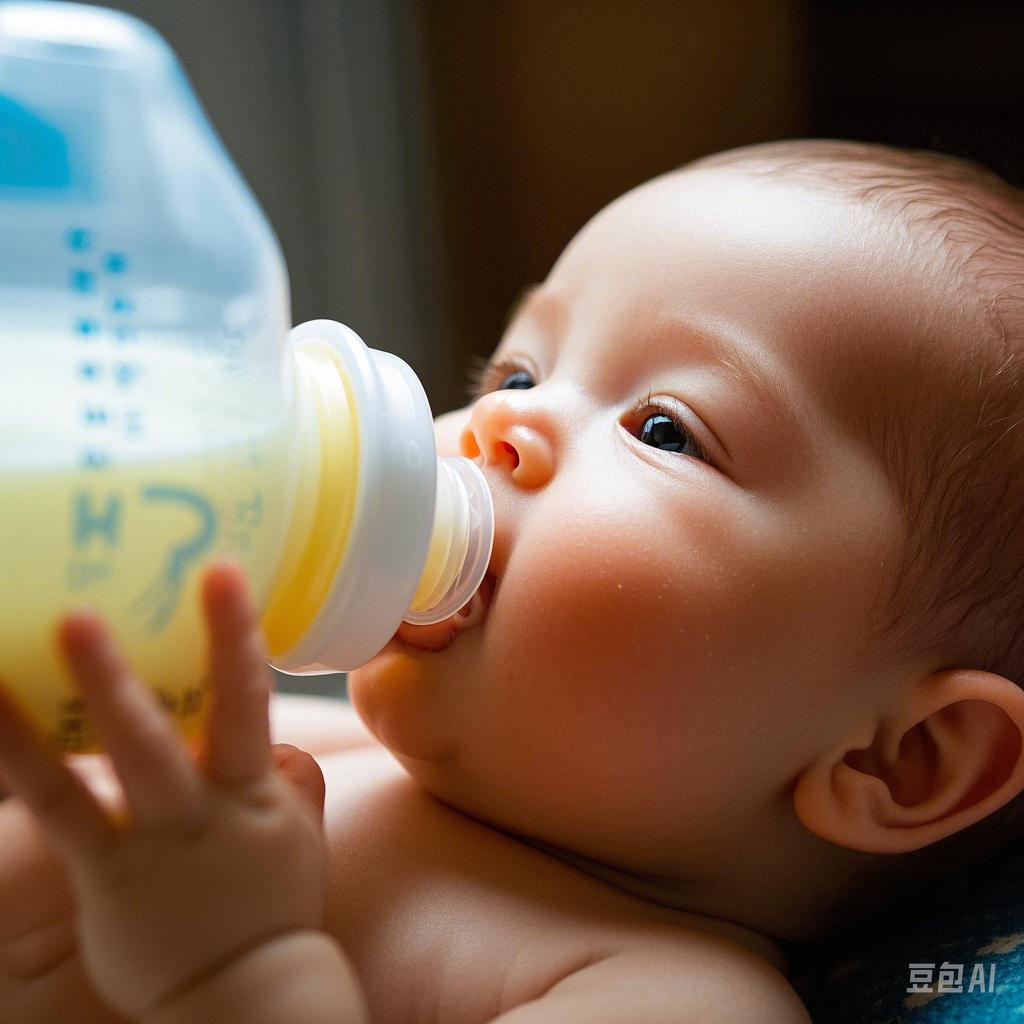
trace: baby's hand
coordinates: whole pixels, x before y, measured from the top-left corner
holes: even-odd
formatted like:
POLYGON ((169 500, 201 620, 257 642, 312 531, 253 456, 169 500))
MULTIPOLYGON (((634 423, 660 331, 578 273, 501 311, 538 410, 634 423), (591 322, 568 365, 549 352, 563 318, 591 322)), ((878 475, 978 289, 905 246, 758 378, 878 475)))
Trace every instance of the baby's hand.
POLYGON ((270 938, 321 926, 326 888, 326 855, 321 826, 323 779, 312 757, 294 748, 271 750, 268 717, 271 676, 263 657, 261 636, 240 570, 224 562, 209 569, 203 581, 203 604, 210 637, 209 658, 212 705, 197 764, 156 699, 138 684, 117 656, 107 629, 95 615, 80 613, 63 620, 59 641, 123 787, 127 809, 116 821, 50 748, 12 701, 0 689, 0 772, 6 785, 24 800, 67 865, 76 896, 81 952, 94 985, 113 1008, 131 1018, 143 1017, 270 938))

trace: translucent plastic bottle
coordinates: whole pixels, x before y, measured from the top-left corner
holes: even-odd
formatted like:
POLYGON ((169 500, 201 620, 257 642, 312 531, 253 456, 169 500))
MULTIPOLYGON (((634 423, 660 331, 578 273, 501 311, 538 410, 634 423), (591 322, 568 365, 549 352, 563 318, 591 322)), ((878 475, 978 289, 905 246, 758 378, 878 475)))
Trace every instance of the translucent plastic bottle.
POLYGON ((277 241, 255 201, 216 138, 170 48, 154 30, 127 15, 75 3, 0 3, 0 677, 65 750, 90 750, 94 740, 52 643, 55 618, 70 606, 89 604, 109 618, 127 656, 188 732, 202 718, 204 649, 197 594, 200 567, 215 553, 231 554, 244 564, 260 607, 272 663, 283 669, 348 669, 363 663, 384 646, 402 620, 439 622, 471 599, 487 568, 493 531, 490 498, 479 469, 466 459, 437 460, 429 406, 416 376, 401 359, 366 347, 351 330, 327 320, 290 327, 287 275, 277 241))

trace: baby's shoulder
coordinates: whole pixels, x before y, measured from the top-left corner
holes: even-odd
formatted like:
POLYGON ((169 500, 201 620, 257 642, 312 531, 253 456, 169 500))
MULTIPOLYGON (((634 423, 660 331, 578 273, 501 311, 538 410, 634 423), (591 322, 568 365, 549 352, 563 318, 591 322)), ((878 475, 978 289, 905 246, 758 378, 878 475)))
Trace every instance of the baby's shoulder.
POLYGON ((575 970, 544 994, 544 1015, 538 1011, 535 1017, 509 1017, 506 1024, 542 1024, 546 1022, 629 1022, 633 1024, 727 1024, 811 1024, 804 1005, 784 977, 766 961, 731 944, 703 935, 689 935, 683 940, 640 943, 575 970))

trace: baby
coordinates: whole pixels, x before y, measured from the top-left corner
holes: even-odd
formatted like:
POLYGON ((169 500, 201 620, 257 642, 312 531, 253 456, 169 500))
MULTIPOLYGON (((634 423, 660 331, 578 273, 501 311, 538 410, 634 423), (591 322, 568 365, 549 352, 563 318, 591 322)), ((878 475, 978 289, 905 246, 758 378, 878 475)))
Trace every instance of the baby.
POLYGON ((318 754, 270 744, 268 683, 257 622, 238 569, 220 562, 204 578, 213 707, 197 761, 121 663, 103 623, 83 612, 64 620, 60 644, 105 741, 123 794, 115 799, 52 756, 6 699, 0 714, 0 773, 17 798, 0 803, 0 1021, 203 1022, 437 1021, 452 1024, 784 1023, 809 1019, 787 982, 779 941, 819 936, 860 901, 961 866, 1004 842, 1024 784, 1024 533, 1018 524, 1024 489, 1024 206, 1018 193, 983 170, 950 158, 838 142, 772 143, 704 159, 635 189, 598 214, 569 245, 545 282, 521 303, 468 408, 438 419, 439 444, 477 458, 493 489, 498 530, 490 570, 470 613, 435 627, 403 627, 385 651, 348 679, 362 726, 311 701, 277 707, 276 732, 318 754))

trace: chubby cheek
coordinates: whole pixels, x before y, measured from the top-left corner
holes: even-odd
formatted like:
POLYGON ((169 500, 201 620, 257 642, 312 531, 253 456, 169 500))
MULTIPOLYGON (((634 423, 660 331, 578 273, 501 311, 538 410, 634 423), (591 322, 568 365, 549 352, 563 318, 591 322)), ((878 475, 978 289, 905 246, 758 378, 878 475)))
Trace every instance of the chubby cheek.
POLYGON ((625 829, 651 821, 653 806, 664 794, 666 812, 677 813, 687 785, 713 799, 722 782, 723 760, 735 768, 735 717, 743 712, 743 690, 750 687, 749 671, 732 642, 749 627, 748 588, 733 588, 725 568, 711 559, 696 557, 692 543, 674 542, 640 524, 630 531, 608 531, 599 522, 588 530, 579 521, 572 533, 522 539, 493 606, 480 657, 486 689, 476 706, 473 733, 464 739, 474 766, 489 765, 495 778, 503 774, 534 801, 540 793, 553 815, 578 814, 599 795, 604 809, 615 808, 625 829))
POLYGON ((435 685, 430 656, 422 658, 394 650, 386 650, 366 665, 347 674, 349 697, 360 717, 377 739, 396 754, 424 761, 442 761, 449 757, 452 749, 454 711, 444 689, 435 685))

